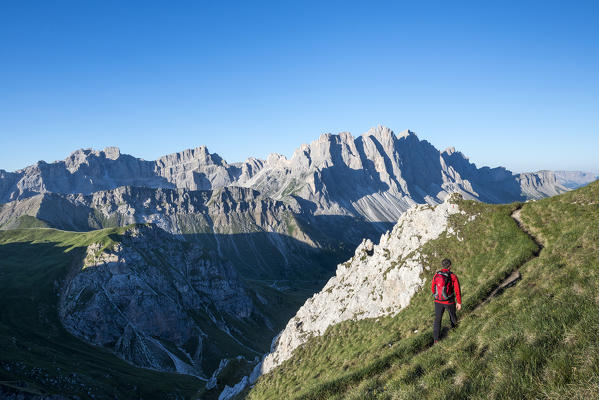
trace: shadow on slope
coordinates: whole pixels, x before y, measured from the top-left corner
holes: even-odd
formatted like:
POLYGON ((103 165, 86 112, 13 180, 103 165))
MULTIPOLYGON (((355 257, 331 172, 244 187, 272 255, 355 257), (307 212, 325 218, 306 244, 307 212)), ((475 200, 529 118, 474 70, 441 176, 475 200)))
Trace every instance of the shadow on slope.
POLYGON ((0 393, 17 393, 58 394, 69 397, 89 398, 91 394, 101 398, 192 398, 203 384, 200 380, 189 376, 157 372, 133 367, 104 349, 87 344, 66 332, 59 321, 57 310, 58 294, 60 284, 74 265, 81 265, 85 249, 82 245, 67 245, 59 243, 65 238, 72 239, 72 234, 62 233, 60 238, 55 238, 49 229, 42 236, 32 237, 30 233, 20 234, 19 242, 10 242, 15 232, 0 232, 0 303, 0 388, 0 393), (48 242, 34 243, 25 240, 41 240, 48 242))
MULTIPOLYGON (((0 326, 0 341, 2 348, 1 380, 42 393, 62 393, 74 395, 87 391, 106 397, 119 396, 137 391, 145 398, 166 398, 172 384, 178 388, 175 392, 188 397, 205 384, 195 378, 174 374, 164 374, 136 368, 120 360, 107 350, 84 343, 65 331, 57 315, 57 304, 61 283, 81 266, 87 245, 98 242, 120 242, 125 228, 113 228, 103 230, 77 233, 47 229, 21 229, 0 232, 0 257, 2 261, 0 295, 2 322, 0 326)), ((321 242, 322 248, 315 248, 290 236, 266 232, 239 234, 199 234, 173 235, 161 230, 163 239, 147 244, 157 255, 147 257, 159 259, 162 245, 171 240, 184 243, 188 248, 201 247, 235 267, 256 309, 247 319, 220 313, 231 332, 243 346, 224 340, 225 334, 218 330, 208 330, 212 338, 206 344, 204 370, 209 374, 217 368, 221 359, 244 355, 248 360, 269 350, 272 339, 309 296, 319 290, 334 273, 337 263, 350 257, 358 237, 377 234, 381 226, 360 221, 350 223, 351 218, 322 216, 314 220, 301 220, 321 242), (335 244, 340 239, 350 242, 343 245, 335 244), (351 230, 342 228, 351 224, 351 230)), ((162 258, 161 266, 170 270, 183 269, 171 260, 162 258)), ((219 385, 235 383, 219 380, 219 385)), ((198 317, 197 322, 208 321, 198 317)))
POLYGON ((503 167, 490 168, 485 166, 479 169, 472 163, 460 152, 443 152, 441 155, 446 163, 457 171, 463 179, 469 179, 475 192, 478 193, 481 201, 491 203, 503 203, 515 201, 523 201, 527 198, 523 195, 521 185, 513 174, 508 170, 503 167))

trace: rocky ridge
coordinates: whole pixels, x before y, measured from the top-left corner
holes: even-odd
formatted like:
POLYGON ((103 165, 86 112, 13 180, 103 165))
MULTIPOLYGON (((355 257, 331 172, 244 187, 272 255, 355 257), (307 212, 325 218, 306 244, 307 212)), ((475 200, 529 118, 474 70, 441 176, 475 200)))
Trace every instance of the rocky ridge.
POLYGON ((562 188, 565 188, 558 176, 554 171, 545 171, 547 170, 534 173, 523 173, 519 175, 518 180, 522 189, 523 196, 527 199, 536 200, 557 195, 565 192, 562 188))
POLYGON ((599 173, 593 172, 571 171, 554 171, 555 176, 560 184, 570 189, 574 189, 588 184, 598 179, 599 179, 599 173))
POLYGON ((424 267, 418 249, 429 241, 437 238, 443 233, 454 234, 446 228, 449 216, 460 212, 458 206, 449 199, 436 207, 423 205, 415 206, 402 215, 393 230, 382 235, 378 246, 365 239, 357 249, 353 257, 348 261, 338 266, 335 277, 331 278, 322 290, 307 300, 272 344, 271 353, 266 356, 261 367, 261 373, 266 373, 290 358, 294 349, 307 341, 310 337, 322 335, 329 326, 347 320, 356 320, 397 314, 402 309, 408 305, 413 295, 422 287, 424 267))
POLYGON ((256 189, 264 196, 287 202, 294 198, 304 202, 306 208, 317 214, 358 216, 374 222, 382 221, 393 222, 409 207, 417 203, 438 204, 450 193, 458 192, 465 198, 497 203, 544 196, 548 193, 560 193, 567 190, 551 176, 544 174, 515 175, 504 168, 478 168, 461 153, 451 148, 441 152, 425 140, 421 140, 410 130, 396 135, 386 127, 378 126, 355 138, 348 131, 336 135, 324 134, 311 143, 300 146, 290 159, 274 154, 263 160, 251 158, 241 163, 229 164, 219 156, 202 147, 164 156, 155 161, 147 161, 123 154, 116 148, 108 148, 102 151, 80 150, 73 153, 65 160, 52 163, 39 162, 34 165, 15 172, 0 171, 0 202, 7 202, 26 198, 45 193, 78 194, 87 195, 97 191, 111 190, 121 186, 139 186, 153 188, 177 188, 193 190, 213 190, 229 186, 241 186, 256 189))
POLYGON ((260 229, 273 232, 286 231, 288 227, 282 226, 287 218, 293 214, 301 214, 302 210, 297 202, 289 201, 284 203, 262 196, 256 191, 248 188, 232 187, 205 191, 182 189, 159 189, 123 186, 115 189, 98 191, 89 195, 73 194, 46 193, 0 205, 0 226, 13 223, 23 215, 35 217, 58 229, 82 231, 139 223, 153 223, 170 233, 181 234, 214 232, 225 233, 251 232, 260 229))

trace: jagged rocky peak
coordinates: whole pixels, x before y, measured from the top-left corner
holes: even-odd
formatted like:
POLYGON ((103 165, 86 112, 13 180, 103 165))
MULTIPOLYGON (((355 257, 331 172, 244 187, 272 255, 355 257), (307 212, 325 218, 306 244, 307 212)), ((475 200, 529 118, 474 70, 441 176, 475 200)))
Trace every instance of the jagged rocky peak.
POLYGON ((332 135, 334 134, 326 132, 328 133, 322 133, 316 141, 316 143, 320 143, 322 142, 327 143, 325 142, 330 142, 332 137, 334 136, 332 135))
POLYGON ((120 150, 118 147, 114 146, 109 146, 104 149, 104 153, 107 159, 115 160, 119 158, 121 154, 120 150))
POLYGON ((455 147, 451 146, 452 147, 448 147, 441 153, 444 153, 448 155, 452 155, 452 154, 456 153, 456 151, 455 147))
POLYGON ((275 166, 282 165, 282 166, 287 165, 289 161, 284 155, 276 153, 271 153, 267 158, 266 162, 271 166, 275 166))
POLYGON ((378 126, 370 128, 367 132, 362 135, 365 136, 373 136, 382 143, 394 142, 397 138, 392 130, 386 126, 378 125, 378 126))
MULTIPOLYGON (((448 147, 440 153, 442 158, 444 159, 448 159, 455 160, 455 162, 464 162, 470 164, 469 157, 462 152, 458 150, 455 149, 455 147, 451 146, 449 147, 448 147)), ((475 164, 471 164, 475 167, 476 169, 475 164)), ((503 167, 498 167, 501 168, 503 167)))
POLYGON ((104 150, 95 150, 90 148, 84 149, 79 149, 71 153, 64 161, 66 168, 71 172, 77 171, 82 164, 89 164, 90 158, 99 159, 117 160, 121 155, 120 149, 114 146, 110 146, 105 148, 104 150))
POLYGON ((295 172, 303 172, 307 170, 320 169, 340 165, 346 165, 356 169, 362 168, 359 156, 359 152, 356 146, 355 139, 349 132, 342 132, 338 134, 324 133, 316 140, 308 144, 303 144, 295 151, 291 160, 291 165, 295 172))
POLYGON ((78 169, 80 165, 87 162, 88 156, 93 155, 99 156, 99 152, 92 149, 78 149, 70 154, 64 161, 66 167, 69 172, 74 172, 78 169))
POLYGON ((350 132, 346 131, 342 131, 344 132, 340 132, 338 135, 341 140, 341 142, 349 144, 353 143, 353 142, 355 139, 350 132))
POLYGON ((408 129, 406 129, 398 134, 397 137, 399 139, 403 139, 411 137, 417 138, 417 135, 412 131, 408 129))
MULTIPOLYGON (((382 145, 384 155, 393 159, 396 152, 396 143, 398 139, 392 130, 385 126, 380 125, 370 129, 366 132, 357 138, 353 137, 350 132, 342 132, 335 135, 328 133, 323 135, 317 140, 308 145, 303 145, 294 153, 294 158, 297 156, 311 157, 312 164, 319 166, 325 165, 325 167, 332 166, 329 164, 337 165, 341 163, 353 169, 360 169, 365 168, 361 160, 366 159, 371 160, 376 158, 379 163, 383 162, 382 155, 378 148, 378 144, 382 145)), ((402 132, 400 138, 414 137, 418 143, 418 137, 412 132, 408 130, 402 132)))
POLYGON ((364 240, 357 248, 353 257, 346 262, 338 265, 336 275, 330 279, 323 289, 306 301, 280 334, 274 339, 271 351, 265 358, 262 365, 262 373, 267 373, 275 367, 291 357, 293 350, 307 341, 310 337, 322 335, 328 327, 346 320, 356 320, 396 314, 410 303, 411 298, 422 286, 424 281, 422 275, 427 266, 423 264, 419 249, 425 244, 443 234, 452 235, 456 233, 448 227, 449 216, 461 212, 453 195, 448 197, 445 202, 437 206, 419 205, 414 206, 404 213, 391 231, 382 235, 379 244, 375 245, 369 240, 364 240))
POLYGON ((256 173, 264 167, 265 160, 260 159, 253 157, 249 157, 243 162, 239 162, 231 164, 235 167, 240 168, 246 173, 250 174, 251 176, 256 173))
POLYGON ((418 137, 413 131, 406 129, 396 136, 392 130, 385 126, 379 125, 370 129, 365 133, 361 135, 364 139, 370 137, 375 139, 379 143, 381 144, 384 150, 387 155, 392 155, 397 151, 395 146, 399 143, 404 143, 407 141, 418 143, 420 143, 420 139, 418 137))
POLYGON ((166 167, 184 163, 193 163, 199 165, 228 165, 218 154, 209 152, 206 146, 201 146, 193 149, 189 149, 179 152, 166 155, 156 160, 158 167, 166 167))

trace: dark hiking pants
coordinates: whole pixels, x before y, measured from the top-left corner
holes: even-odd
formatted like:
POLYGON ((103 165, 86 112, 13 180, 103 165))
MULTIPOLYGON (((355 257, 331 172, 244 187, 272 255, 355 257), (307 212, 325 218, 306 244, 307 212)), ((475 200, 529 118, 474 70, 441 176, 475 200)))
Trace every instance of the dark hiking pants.
POLYGON ((442 319, 445 308, 448 311, 452 328, 454 328, 457 324, 456 305, 455 303, 451 304, 443 304, 435 302, 435 317, 433 329, 434 340, 436 341, 439 340, 439 337, 442 319))

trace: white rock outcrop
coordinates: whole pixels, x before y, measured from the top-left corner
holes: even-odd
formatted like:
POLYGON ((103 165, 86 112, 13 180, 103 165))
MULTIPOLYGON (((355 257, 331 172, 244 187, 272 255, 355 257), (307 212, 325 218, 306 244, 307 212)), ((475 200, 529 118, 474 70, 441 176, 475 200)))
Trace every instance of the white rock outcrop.
POLYGON ((336 275, 330 279, 323 289, 306 301, 279 336, 273 342, 271 353, 264 358, 261 372, 265 374, 291 357, 293 350, 307 341, 310 337, 322 335, 328 327, 346 320, 356 320, 391 315, 395 315, 409 304, 411 299, 424 283, 422 276, 424 268, 418 250, 427 242, 437 238, 447 230, 449 216, 461 211, 457 205, 448 200, 434 208, 427 205, 414 206, 401 216, 392 231, 383 234, 379 244, 373 246, 369 240, 364 240, 356 250, 354 255, 348 262, 338 265, 336 275))

